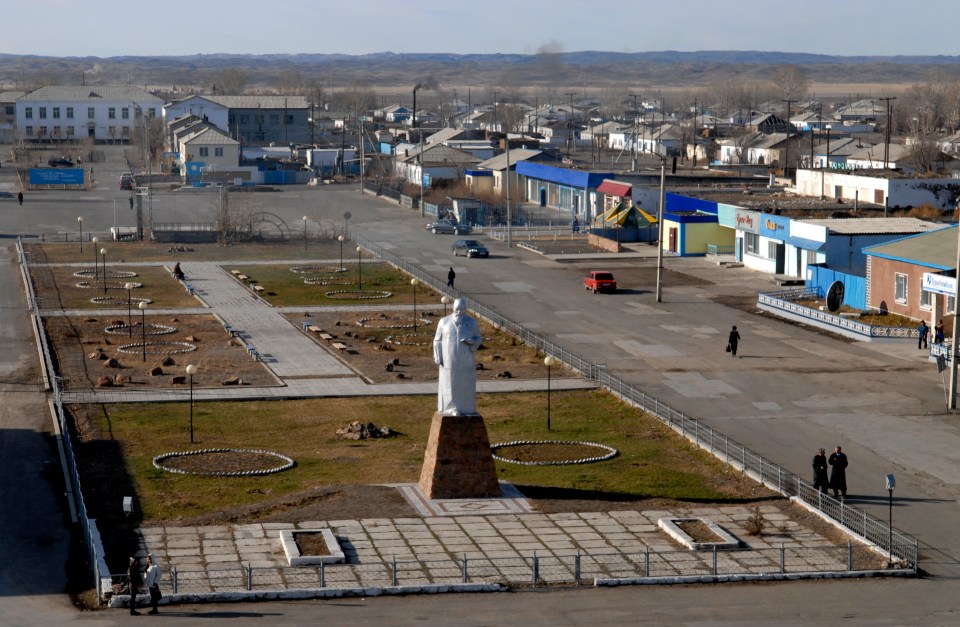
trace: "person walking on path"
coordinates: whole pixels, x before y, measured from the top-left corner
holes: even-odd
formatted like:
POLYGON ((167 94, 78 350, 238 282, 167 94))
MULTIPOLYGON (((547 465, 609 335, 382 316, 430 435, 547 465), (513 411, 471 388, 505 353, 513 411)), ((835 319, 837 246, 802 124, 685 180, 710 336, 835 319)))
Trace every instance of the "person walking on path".
POLYGON ((450 266, 447 276, 448 281, 447 282, 447 287, 454 289, 454 284, 456 276, 454 269, 450 266))
POLYGON ((824 447, 820 449, 813 459, 812 465, 813 469, 813 486, 822 493, 826 493, 829 487, 828 472, 828 462, 824 447))
POLYGON ((940 344, 944 343, 944 327, 942 319, 936 322, 935 329, 935 343, 940 344))
POLYGON ((146 559, 147 566, 144 578, 144 584, 147 588, 149 592, 152 609, 147 613, 154 615, 158 614, 158 603, 162 596, 159 587, 159 582, 161 575, 161 569, 155 562, 153 554, 149 554, 146 559))
POLYGON ((728 342, 726 350, 731 353, 732 357, 736 357, 740 335, 737 330, 737 327, 734 325, 731 330, 728 337, 728 342))
POLYGON ((24 197, 22 191, 22 190, 18 192, 18 196, 17 197, 19 205, 21 205, 22 207, 24 197))
POLYGON ((139 568, 138 562, 136 556, 131 556, 127 573, 130 597, 130 601, 129 606, 131 615, 141 615, 136 609, 137 595, 143 584, 143 578, 139 568))
POLYGON ((841 447, 837 446, 834 453, 830 456, 828 462, 832 469, 830 479, 830 487, 834 493, 834 497, 844 498, 846 496, 847 488, 845 473, 848 464, 848 460, 846 456, 842 451, 841 447))
POLYGON ((928 348, 928 342, 929 328, 925 322, 922 319, 917 328, 918 334, 918 349, 928 348))

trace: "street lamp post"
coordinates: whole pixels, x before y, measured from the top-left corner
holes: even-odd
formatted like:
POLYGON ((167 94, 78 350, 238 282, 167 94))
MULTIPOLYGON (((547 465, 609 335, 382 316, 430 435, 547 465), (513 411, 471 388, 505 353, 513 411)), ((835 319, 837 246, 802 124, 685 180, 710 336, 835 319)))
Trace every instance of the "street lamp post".
POLYGON ((825 197, 824 190, 825 172, 830 166, 830 138, 831 124, 825 125, 826 135, 826 154, 824 166, 821 170, 821 192, 820 197, 822 201, 825 197))
POLYGON ((132 289, 136 288, 132 282, 128 282, 124 285, 124 289, 127 291, 128 297, 128 337, 132 337, 132 318, 131 314, 132 296, 132 289))
POLYGON ((358 255, 358 290, 362 292, 362 261, 361 257, 362 249, 360 246, 356 246, 356 251, 358 255))
POLYGON ((77 221, 78 221, 79 230, 80 252, 82 256, 83 249, 83 236, 82 231, 83 217, 78 215, 77 221))
POLYGON ((416 299, 417 291, 418 280, 415 278, 410 279, 410 283, 413 289, 413 325, 414 335, 417 331, 417 303, 416 299))
POLYGON ((892 536, 892 515, 893 493, 895 486, 895 476, 892 474, 886 474, 886 489, 888 490, 889 498, 888 538, 888 546, 889 552, 888 567, 892 566, 893 562, 892 551, 893 553, 892 536))
POLYGON ((99 260, 97 246, 99 239, 98 237, 93 237, 91 241, 93 245, 93 249, 95 261, 95 271, 94 284, 99 281, 99 268, 98 264, 99 260))
POLYGON ((544 360, 544 364, 547 368, 547 372, 548 376, 547 381, 547 428, 549 432, 551 429, 551 368, 557 364, 557 360, 553 356, 547 355, 544 360))
POLYGON ((304 250, 308 249, 307 248, 307 223, 308 219, 307 215, 302 217, 303 223, 303 234, 304 250))
POLYGON ((658 155, 661 160, 660 187, 660 207, 658 225, 658 242, 657 267, 656 302, 662 302, 663 266, 663 242, 665 211, 665 181, 666 155, 658 155))
POLYGON ((145 316, 145 312, 148 306, 147 301, 141 301, 138 305, 138 307, 141 311, 142 344, 142 361, 145 362, 146 360, 146 335, 145 316))
POLYGON ((194 443, 193 420, 194 411, 193 404, 194 406, 193 394, 194 376, 197 371, 197 365, 191 364, 186 367, 186 371, 189 376, 189 385, 190 393, 189 397, 190 403, 190 420, 189 424, 190 442, 192 444, 194 443))
POLYGON ((451 297, 444 295, 441 299, 441 303, 443 304, 444 308, 444 317, 448 316, 447 315, 447 308, 448 306, 452 301, 451 297))
POLYGON ((106 296, 106 292, 107 294, 106 275, 105 259, 107 252, 107 248, 101 248, 99 252, 102 257, 102 262, 103 270, 102 279, 103 291, 106 296))
POLYGON ((338 271, 339 272, 343 271, 343 243, 345 239, 343 235, 339 235, 337 239, 338 239, 340 246, 340 262, 339 266, 338 271))

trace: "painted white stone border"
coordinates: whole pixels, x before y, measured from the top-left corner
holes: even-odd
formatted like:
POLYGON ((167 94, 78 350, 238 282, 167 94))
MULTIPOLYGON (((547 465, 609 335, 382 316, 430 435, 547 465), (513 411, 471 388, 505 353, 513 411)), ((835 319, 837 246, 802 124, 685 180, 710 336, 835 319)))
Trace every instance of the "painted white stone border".
POLYGON ((280 530, 279 539, 290 566, 304 566, 345 562, 345 557, 337 539, 330 528, 322 528, 318 529, 306 529, 280 530), (330 555, 314 555, 302 556, 293 536, 298 533, 321 533, 330 555))
POLYGON ((536 440, 518 440, 509 442, 491 445, 493 459, 506 463, 530 466, 568 465, 583 464, 609 460, 618 455, 617 449, 601 443, 585 441, 536 440), (598 448, 605 452, 603 455, 572 460, 548 461, 522 461, 498 456, 495 452, 502 448, 525 445, 536 445, 538 444, 565 445, 580 445, 598 448))
POLYGON ((740 547, 740 541, 719 525, 705 518, 689 517, 685 518, 658 518, 658 526, 675 540, 692 550, 734 549, 740 547), (700 522, 706 525, 714 534, 723 539, 721 542, 696 542, 677 525, 683 522, 700 522))

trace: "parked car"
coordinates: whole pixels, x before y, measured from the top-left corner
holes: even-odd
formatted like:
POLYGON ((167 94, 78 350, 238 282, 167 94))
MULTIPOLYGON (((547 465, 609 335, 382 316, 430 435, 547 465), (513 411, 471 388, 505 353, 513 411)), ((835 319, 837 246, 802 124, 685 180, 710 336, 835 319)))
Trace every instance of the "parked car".
POLYGON ((53 157, 48 160, 48 165, 52 167, 73 167, 74 163, 68 158, 64 156, 59 157, 53 157))
POLYGON ((122 190, 132 190, 134 185, 133 173, 129 172, 123 172, 120 177, 119 188, 122 190))
POLYGON ((476 240, 468 239, 461 239, 454 242, 452 249, 454 256, 458 256, 462 253, 469 258, 472 257, 489 257, 489 250, 483 244, 476 240))
POLYGON ((456 223, 450 220, 438 220, 428 224, 427 223, 426 228, 436 234, 458 234, 456 235, 468 234, 473 230, 469 225, 456 223))
POLYGON ((609 291, 610 292, 615 292, 617 288, 617 284, 612 273, 607 271, 590 271, 584 280, 584 285, 585 289, 592 290, 593 293, 609 291))

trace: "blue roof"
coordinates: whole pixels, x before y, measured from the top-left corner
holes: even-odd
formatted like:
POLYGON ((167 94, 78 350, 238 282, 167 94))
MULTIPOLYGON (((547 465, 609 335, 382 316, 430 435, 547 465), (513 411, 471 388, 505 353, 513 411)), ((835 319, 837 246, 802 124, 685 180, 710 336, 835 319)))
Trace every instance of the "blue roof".
POLYGON ((596 189, 604 179, 616 179, 615 175, 611 173, 596 173, 557 167, 526 161, 521 161, 516 164, 516 173, 534 179, 538 179, 571 187, 585 189, 596 189))

